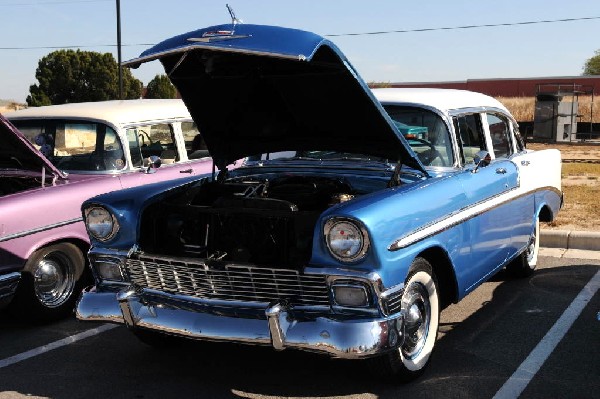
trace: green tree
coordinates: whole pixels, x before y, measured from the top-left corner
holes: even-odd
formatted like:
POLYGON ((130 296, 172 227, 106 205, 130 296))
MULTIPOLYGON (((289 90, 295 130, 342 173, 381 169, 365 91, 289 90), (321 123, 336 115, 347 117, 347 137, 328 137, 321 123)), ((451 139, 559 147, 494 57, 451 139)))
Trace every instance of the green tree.
POLYGON ((154 77, 148 84, 146 93, 144 98, 153 99, 168 99, 177 98, 177 91, 174 85, 172 84, 167 76, 163 74, 159 74, 154 77))
MULTIPOLYGON (((112 54, 74 50, 57 50, 40 59, 35 76, 39 83, 30 86, 30 94, 26 100, 29 106, 35 106, 119 99, 118 65, 112 54)), ((126 68, 123 71, 123 97, 127 99, 141 98, 142 85, 141 81, 133 77, 130 70, 126 68)))
POLYGON ((585 62, 584 67, 583 75, 600 75, 600 50, 596 50, 594 56, 590 58, 585 62))

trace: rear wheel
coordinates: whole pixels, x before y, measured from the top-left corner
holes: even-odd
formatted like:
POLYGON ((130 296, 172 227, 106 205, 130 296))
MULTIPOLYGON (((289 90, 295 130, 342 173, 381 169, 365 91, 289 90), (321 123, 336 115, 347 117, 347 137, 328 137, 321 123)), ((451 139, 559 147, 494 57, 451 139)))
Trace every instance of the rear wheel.
POLYGON ((411 266, 402 297, 402 308, 405 314, 404 337, 403 343, 398 349, 376 358, 368 360, 371 371, 376 375, 388 379, 392 379, 404 382, 410 381, 421 375, 429 363, 432 351, 434 347, 438 331, 440 310, 438 286, 436 278, 432 268, 428 261, 422 258, 417 258, 411 266))
POLYGON ((534 273, 537 263, 539 251, 539 217, 536 217, 536 220, 533 231, 529 239, 526 250, 513 261, 507 265, 507 271, 512 275, 516 277, 526 277, 530 276, 534 273))
POLYGON ((85 259, 80 249, 75 245, 68 243, 59 243, 42 248, 35 252, 26 263, 16 294, 11 304, 12 313, 22 319, 29 321, 49 321, 58 319, 66 316, 73 311, 74 304, 83 286, 82 276, 85 264, 85 259))

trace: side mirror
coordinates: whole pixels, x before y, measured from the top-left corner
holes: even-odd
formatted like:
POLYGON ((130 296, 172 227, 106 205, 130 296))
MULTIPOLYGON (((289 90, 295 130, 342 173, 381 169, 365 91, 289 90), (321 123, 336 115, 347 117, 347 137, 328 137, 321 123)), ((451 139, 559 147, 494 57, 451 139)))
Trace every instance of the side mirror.
POLYGON ((482 167, 485 167, 489 165, 491 161, 491 157, 490 153, 486 150, 480 150, 475 154, 474 159, 474 164, 477 166, 473 169, 472 173, 477 173, 478 169, 482 167))
POLYGON ((145 162, 147 166, 145 170, 145 173, 150 174, 155 173, 157 170, 162 164, 161 158, 155 155, 151 155, 153 156, 148 157, 145 162))

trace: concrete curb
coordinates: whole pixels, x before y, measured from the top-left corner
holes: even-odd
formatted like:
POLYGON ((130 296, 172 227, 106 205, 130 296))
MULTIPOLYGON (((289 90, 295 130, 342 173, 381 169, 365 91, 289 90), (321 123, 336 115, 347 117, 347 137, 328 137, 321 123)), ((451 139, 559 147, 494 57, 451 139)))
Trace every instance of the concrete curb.
POLYGON ((542 230, 540 236, 540 247, 551 248, 574 249, 593 251, 600 251, 600 232, 576 231, 548 230, 542 230))

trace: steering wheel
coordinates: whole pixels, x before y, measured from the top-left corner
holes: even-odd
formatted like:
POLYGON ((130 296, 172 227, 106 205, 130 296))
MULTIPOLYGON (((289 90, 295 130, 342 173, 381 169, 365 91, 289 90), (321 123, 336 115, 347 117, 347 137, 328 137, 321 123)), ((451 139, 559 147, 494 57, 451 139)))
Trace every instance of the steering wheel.
POLYGON ((436 158, 440 158, 441 166, 447 166, 446 161, 441 154, 435 147, 433 144, 425 140, 417 138, 412 138, 407 141, 415 141, 430 148, 423 152, 416 153, 417 155, 424 165, 431 165, 436 158))
POLYGON ((143 130, 139 130, 138 136, 141 140, 141 146, 148 146, 152 145, 152 141, 149 136, 148 133, 143 130), (149 142, 147 143, 146 144, 146 139, 149 142))

